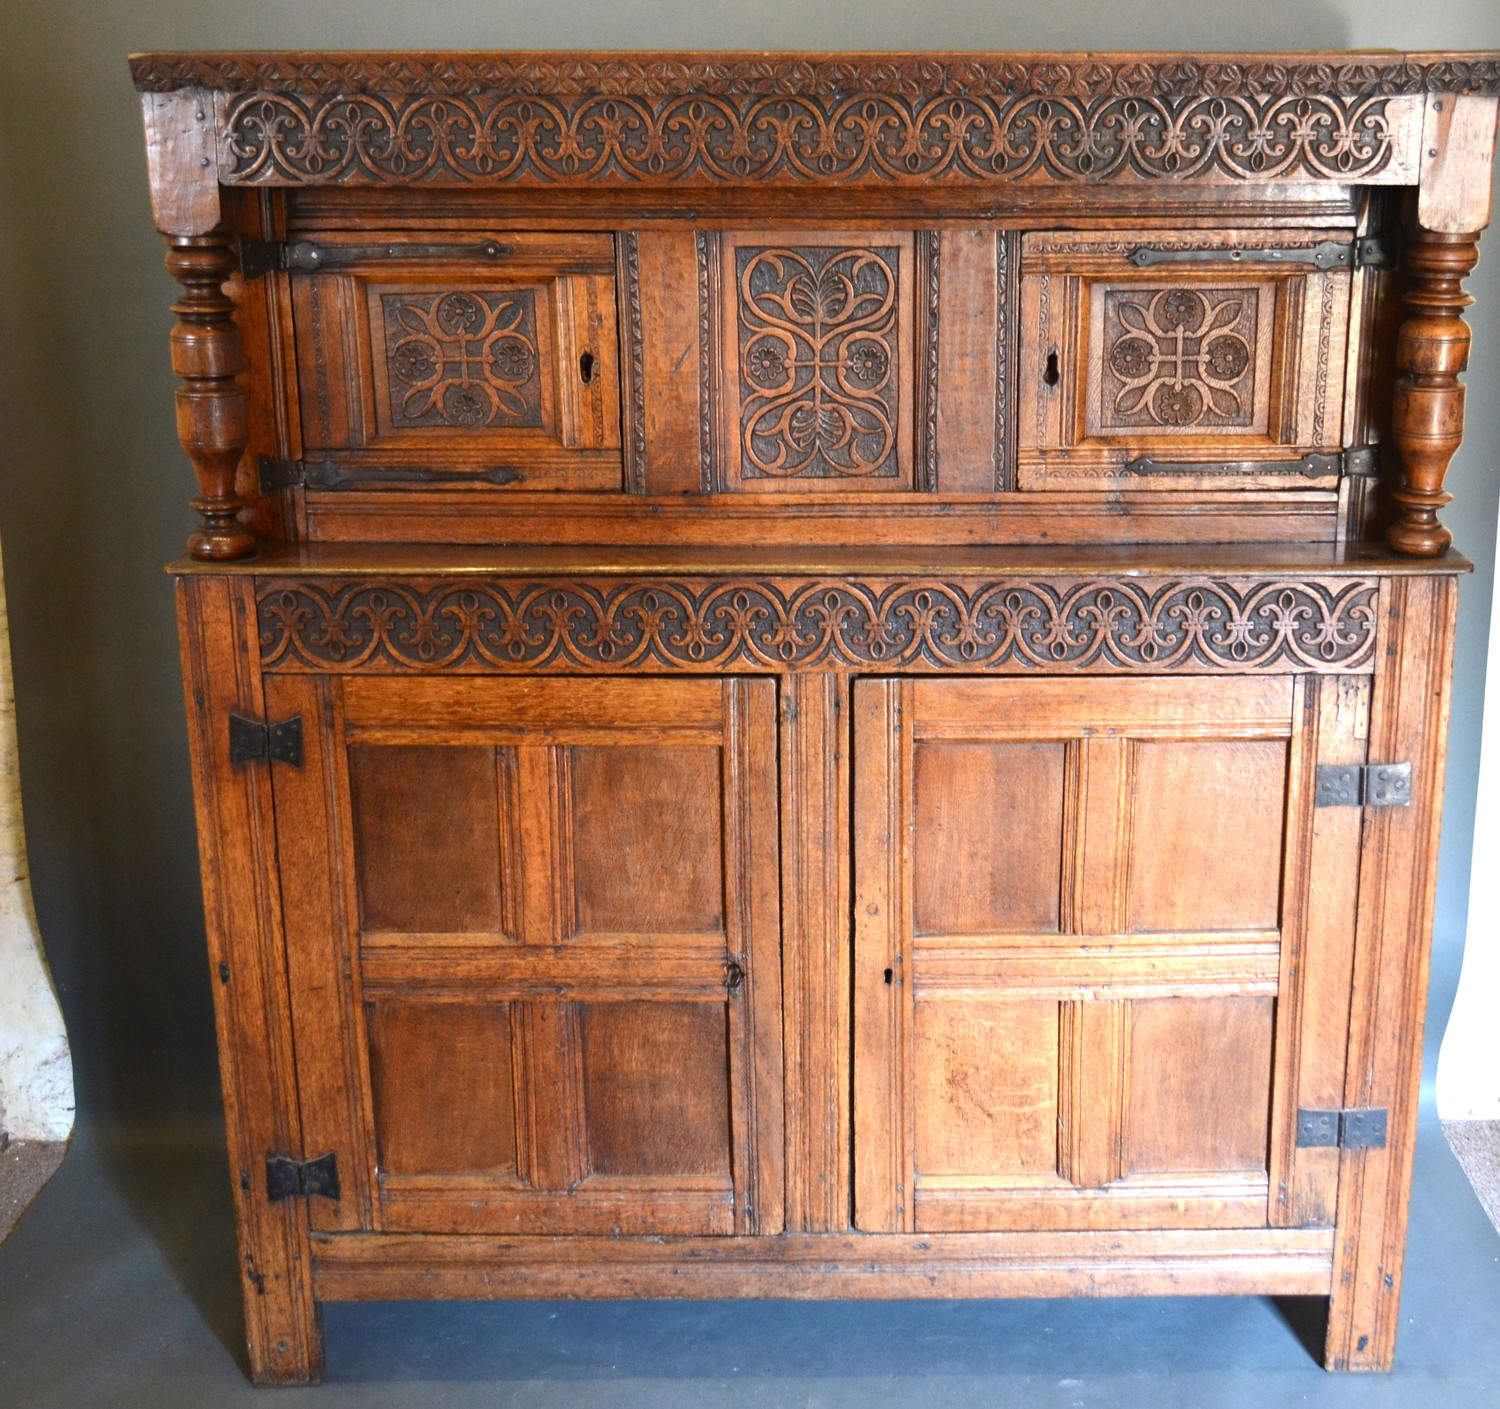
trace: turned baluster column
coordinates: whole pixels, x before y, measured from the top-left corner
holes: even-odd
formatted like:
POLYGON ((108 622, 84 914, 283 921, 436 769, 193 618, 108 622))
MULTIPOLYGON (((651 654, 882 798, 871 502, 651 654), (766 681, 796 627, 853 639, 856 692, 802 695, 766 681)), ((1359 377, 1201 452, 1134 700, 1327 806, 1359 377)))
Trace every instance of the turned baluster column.
POLYGON ((204 235, 172 237, 165 264, 184 291, 172 308, 178 320, 171 334, 172 367, 183 383, 176 392, 178 437, 196 473, 200 494, 192 503, 202 522, 188 540, 189 554, 198 559, 223 560, 247 556, 255 550, 255 538, 237 517, 244 504, 235 491, 235 475, 248 439, 248 397, 237 377, 246 368, 241 336, 234 319, 234 305, 222 287, 236 267, 228 235, 218 232, 204 235))
POLYGON ((1458 376, 1466 369, 1471 334, 1460 313, 1474 301, 1461 287, 1478 259, 1478 234, 1449 234, 1420 230, 1408 250, 1409 286, 1404 297, 1406 316, 1400 330, 1397 348, 1398 377, 1393 400, 1393 437, 1403 465, 1403 485, 1394 492, 1399 514, 1386 533, 1389 546, 1405 554, 1439 556, 1450 545, 1452 534, 1438 521, 1437 512, 1453 498, 1442 487, 1448 466, 1463 437, 1465 389, 1458 376))

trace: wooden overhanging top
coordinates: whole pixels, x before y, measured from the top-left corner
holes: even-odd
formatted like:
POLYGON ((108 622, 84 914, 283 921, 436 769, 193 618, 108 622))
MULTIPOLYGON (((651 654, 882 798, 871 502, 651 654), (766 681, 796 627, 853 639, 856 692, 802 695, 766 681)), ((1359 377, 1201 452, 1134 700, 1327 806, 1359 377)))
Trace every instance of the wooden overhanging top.
POLYGON ((130 68, 139 91, 160 93, 193 87, 238 94, 272 92, 327 96, 372 93, 413 96, 525 95, 556 98, 627 97, 656 100, 693 96, 737 98, 784 96, 842 99, 865 93, 912 99, 948 97, 994 98, 1040 96, 1063 98, 1319 97, 1368 98, 1444 93, 1500 95, 1500 52, 1442 52, 1348 51, 1280 53, 907 53, 458 51, 422 52, 219 51, 133 54, 130 68))
POLYGON ((1500 53, 1113 54, 395 53, 244 53, 137 54, 130 63, 142 95, 158 228, 182 236, 214 228, 220 186, 527 187, 560 190, 862 187, 893 189, 1184 183, 1419 185, 1438 229, 1477 229, 1487 220, 1488 172, 1500 83, 1500 53), (1443 182, 1459 195, 1428 196, 1443 182))

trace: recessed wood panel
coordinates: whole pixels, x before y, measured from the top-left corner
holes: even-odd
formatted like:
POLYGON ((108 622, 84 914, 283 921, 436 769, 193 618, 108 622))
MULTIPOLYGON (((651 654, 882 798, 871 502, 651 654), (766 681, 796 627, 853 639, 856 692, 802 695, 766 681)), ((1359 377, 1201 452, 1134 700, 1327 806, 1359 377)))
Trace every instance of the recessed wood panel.
POLYGON ((393 1174, 433 1174, 513 1171, 517 1160, 509 1009, 507 1004, 387 1001, 368 1005, 368 1025, 377 1146, 381 1171, 393 1174))
POLYGON ((1058 1061, 1059 1005, 1054 1001, 952 1002, 931 1000, 916 1005, 916 1174, 1028 1174, 1054 1171, 1057 1167, 1058 1061))
POLYGON ((712 747, 631 745, 578 747, 570 751, 573 859, 578 929, 582 932, 715 932, 723 929, 722 810, 721 752, 712 747))
POLYGON ((349 762, 356 874, 363 931, 447 932, 500 931, 501 919, 500 801, 495 750, 487 747, 425 746, 350 747, 349 762))
POLYGON ((914 870, 914 917, 918 933, 1013 932, 1057 931, 1059 921, 1063 816, 1064 745, 1042 743, 919 744, 914 755, 916 850, 914 870))
POLYGON ((581 1009, 589 1167, 596 1174, 664 1177, 730 1175, 729 1051, 725 1007, 715 1003, 638 1002, 585 1004, 581 1009))
POLYGON ((1207 999, 1170 998, 1131 1003, 1123 1173, 1254 1171, 1267 1167, 1274 999, 1267 997, 1228 997, 1207 999))
POLYGON ((1133 759, 1134 794, 1129 921, 1134 930, 1215 929, 1225 928, 1274 929, 1279 919, 1288 748, 1283 741, 1243 741, 1143 742, 1135 745, 1133 759))

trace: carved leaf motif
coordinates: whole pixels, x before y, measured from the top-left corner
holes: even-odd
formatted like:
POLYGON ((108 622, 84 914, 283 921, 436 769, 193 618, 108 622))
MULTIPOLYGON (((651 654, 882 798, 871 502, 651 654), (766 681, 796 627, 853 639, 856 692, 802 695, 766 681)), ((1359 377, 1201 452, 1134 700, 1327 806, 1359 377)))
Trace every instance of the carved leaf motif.
POLYGON ((431 330, 427 319, 420 314, 416 308, 410 305, 398 302, 391 305, 398 322, 409 331, 424 336, 429 335, 431 330))
POLYGON ((1217 329, 1231 326, 1240 320, 1244 313, 1244 301, 1238 299, 1226 298, 1211 309, 1208 321, 1203 328, 1203 336, 1217 329))

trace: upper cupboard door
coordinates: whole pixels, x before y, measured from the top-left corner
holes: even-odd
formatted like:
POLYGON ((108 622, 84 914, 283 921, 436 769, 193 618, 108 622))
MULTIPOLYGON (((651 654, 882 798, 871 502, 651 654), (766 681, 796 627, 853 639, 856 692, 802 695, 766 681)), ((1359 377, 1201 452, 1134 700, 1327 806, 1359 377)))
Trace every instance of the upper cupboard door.
POLYGON ((309 720, 303 766, 276 765, 273 776, 303 1139, 307 1151, 337 1153, 344 1197, 313 1202, 314 1225, 324 1228, 537 1234, 722 1234, 780 1230, 782 1212, 775 686, 773 681, 278 677, 267 680, 268 709, 309 720))
POLYGON ((321 483, 514 484, 521 488, 620 490, 622 483, 614 240, 609 234, 507 233, 491 237, 439 230, 421 234, 338 233, 295 244, 290 280, 304 459, 322 468, 321 483))
POLYGON ((1338 1151, 1296 1147, 1296 1109, 1340 1106, 1352 954, 1359 808, 1313 808, 1316 764, 1362 760, 1367 682, 1347 678, 1224 678, 859 681, 855 686, 854 1154, 857 1226, 866 1231, 1242 1227, 1333 1223, 1338 1151))
POLYGON ((1023 241, 1018 476, 1021 489, 1332 487, 1337 484, 1354 245, 1350 230, 1263 230, 1062 232, 1027 235, 1023 241))

